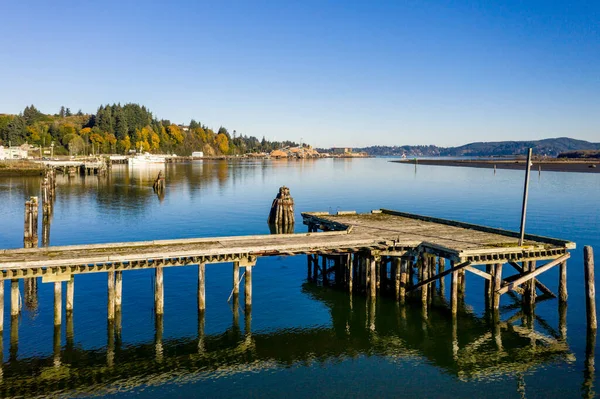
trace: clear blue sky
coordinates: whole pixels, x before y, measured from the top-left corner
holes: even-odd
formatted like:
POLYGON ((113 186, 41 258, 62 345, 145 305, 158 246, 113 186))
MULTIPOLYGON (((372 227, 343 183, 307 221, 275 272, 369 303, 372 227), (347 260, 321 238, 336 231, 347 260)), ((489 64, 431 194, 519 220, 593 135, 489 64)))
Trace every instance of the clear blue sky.
POLYGON ((163 2, 119 1, 83 2, 5 0, 1 3, 0 44, 0 113, 17 113, 30 103, 47 113, 56 113, 62 105, 92 113, 101 103, 132 102, 146 105, 156 116, 185 124, 194 118, 209 126, 272 139, 301 140, 317 146, 430 144, 458 145, 474 141, 518 140, 565 136, 600 142, 600 1, 504 1, 246 1, 181 1, 163 2))

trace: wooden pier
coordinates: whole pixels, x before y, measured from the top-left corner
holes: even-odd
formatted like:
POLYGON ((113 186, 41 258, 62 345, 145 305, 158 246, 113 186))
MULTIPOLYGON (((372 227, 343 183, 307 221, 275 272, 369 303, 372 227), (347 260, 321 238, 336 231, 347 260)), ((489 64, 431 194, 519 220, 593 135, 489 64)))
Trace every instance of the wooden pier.
MULTIPOLYGON (((555 266, 559 266, 558 297, 561 302, 566 302, 566 262, 575 244, 569 241, 526 234, 523 244, 519 245, 519 233, 478 225, 393 211, 384 209, 365 214, 353 212, 339 212, 335 215, 321 212, 303 213, 303 221, 309 228, 309 233, 167 240, 0 250, 0 280, 11 280, 11 315, 18 315, 20 311, 18 279, 55 283, 55 325, 62 324, 62 282, 67 282, 66 299, 67 312, 72 312, 76 274, 106 272, 108 277, 108 319, 113 321, 120 312, 122 293, 122 273, 138 269, 155 269, 155 312, 161 316, 164 308, 163 268, 198 265, 198 310, 205 310, 205 264, 233 263, 233 296, 239 294, 240 268, 244 268, 244 302, 248 310, 252 307, 252 270, 261 256, 308 255, 307 279, 327 285, 335 285, 354 293, 363 293, 373 301, 379 295, 391 295, 403 304, 407 299, 419 300, 426 316, 437 281, 443 288, 445 276, 450 276, 450 310, 456 316, 460 300, 464 295, 467 272, 486 281, 483 291, 488 307, 497 313, 502 295, 510 291, 518 293, 525 307, 532 307, 537 301, 558 296, 535 278, 555 266), (510 267, 515 274, 506 275, 510 267)), ((4 297, 0 295, 0 310, 4 305, 4 297)))

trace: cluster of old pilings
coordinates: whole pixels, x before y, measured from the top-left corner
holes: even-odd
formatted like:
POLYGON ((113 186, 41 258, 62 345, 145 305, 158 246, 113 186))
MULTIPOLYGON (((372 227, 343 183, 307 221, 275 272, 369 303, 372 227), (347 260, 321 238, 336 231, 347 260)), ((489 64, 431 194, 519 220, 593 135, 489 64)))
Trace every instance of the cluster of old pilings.
POLYGON ((294 211, 294 201, 290 194, 289 188, 285 186, 281 186, 275 199, 273 200, 270 212, 268 218, 269 225, 282 226, 282 232, 287 232, 287 230, 291 225, 293 233, 293 226, 295 222, 294 211))
POLYGON ((25 203, 24 230, 24 248, 29 248, 38 247, 38 197, 30 197, 30 200, 25 203))
MULTIPOLYGON (((409 255, 382 254, 378 251, 360 251, 352 253, 307 254, 308 261, 307 276, 310 281, 320 281, 324 285, 333 285, 344 288, 351 293, 361 293, 372 299, 381 294, 395 298, 403 305, 408 299, 420 301, 425 309, 433 302, 435 292, 445 293, 445 276, 450 275, 450 307, 453 314, 457 313, 460 301, 464 299, 466 284, 466 270, 476 273, 478 269, 460 264, 456 265, 454 261, 428 253, 409 255)), ((502 274, 502 264, 486 265, 486 273, 479 273, 485 280, 484 291, 486 307, 493 310, 498 310, 500 305, 502 274)), ((517 291, 522 294, 523 306, 535 307, 538 289, 543 296, 556 298, 555 294, 537 279, 532 279, 517 291)), ((566 260, 560 264, 559 287, 559 301, 566 304, 567 295, 566 280, 566 260)), ((525 262, 527 271, 535 271, 535 261, 525 262)), ((524 272, 518 264, 508 263, 519 272, 524 272)))

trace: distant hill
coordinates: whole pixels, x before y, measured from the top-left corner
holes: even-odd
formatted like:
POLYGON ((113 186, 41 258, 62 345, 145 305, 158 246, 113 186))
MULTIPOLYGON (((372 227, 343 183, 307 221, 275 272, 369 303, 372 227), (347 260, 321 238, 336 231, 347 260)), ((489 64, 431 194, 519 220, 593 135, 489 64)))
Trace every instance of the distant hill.
POLYGON ((533 148, 533 153, 536 155, 555 157, 561 153, 570 151, 593 150, 600 150, 600 143, 593 143, 586 141, 563 137, 531 141, 476 142, 456 147, 439 147, 434 145, 424 146, 374 146, 354 149, 357 151, 366 151, 369 155, 380 156, 402 156, 404 153, 407 157, 414 156, 503 156, 522 155, 526 154, 528 148, 533 148))

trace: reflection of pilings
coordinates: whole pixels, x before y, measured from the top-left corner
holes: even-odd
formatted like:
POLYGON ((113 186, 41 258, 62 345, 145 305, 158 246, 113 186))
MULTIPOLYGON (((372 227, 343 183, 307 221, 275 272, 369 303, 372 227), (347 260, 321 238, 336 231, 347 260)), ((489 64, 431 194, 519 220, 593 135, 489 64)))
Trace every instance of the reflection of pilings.
POLYGON ((233 317, 232 322, 233 330, 236 334, 238 333, 240 329, 239 322, 239 294, 234 293, 232 296, 232 311, 233 317))
POLYGON ((18 352, 19 328, 19 316, 14 314, 11 318, 10 341, 9 357, 11 361, 16 361, 18 352))
POLYGON ((162 362, 163 358, 163 314, 156 314, 155 319, 155 356, 157 362, 162 362))
POLYGON ((56 368, 60 367, 61 363, 61 326, 59 325, 55 325, 54 327, 53 340, 53 364, 56 368))
POLYGON ((204 341, 205 335, 205 311, 203 310, 199 310, 198 313, 198 353, 203 353, 205 349, 204 341))
POLYGON ((38 278, 28 278, 23 280, 24 292, 24 298, 25 306, 28 310, 33 311, 38 308, 38 286, 37 288, 38 278))
POLYGON ((559 302, 559 315, 558 328, 559 336, 561 340, 566 341, 567 333, 567 303, 563 301, 559 302))
POLYGON ((66 347, 71 350, 74 348, 74 321, 73 312, 72 311, 66 313, 66 347))
POLYGON ((592 398, 596 397, 594 392, 595 370, 595 356, 596 334, 596 330, 588 328, 586 338, 586 355, 584 369, 584 378, 582 388, 582 398, 592 398))
POLYGON ((246 307, 248 308, 245 308, 244 316, 245 320, 244 319, 245 324, 244 328, 246 337, 249 337, 251 334, 252 314, 251 307, 246 307))
POLYGON ((114 319, 108 319, 107 322, 107 366, 111 368, 114 364, 115 350, 115 334, 114 319))

